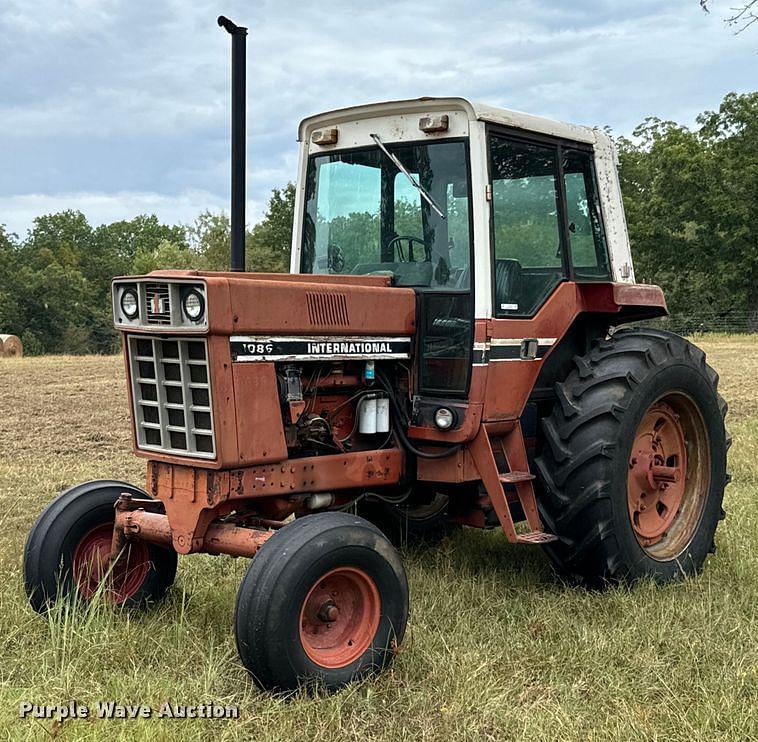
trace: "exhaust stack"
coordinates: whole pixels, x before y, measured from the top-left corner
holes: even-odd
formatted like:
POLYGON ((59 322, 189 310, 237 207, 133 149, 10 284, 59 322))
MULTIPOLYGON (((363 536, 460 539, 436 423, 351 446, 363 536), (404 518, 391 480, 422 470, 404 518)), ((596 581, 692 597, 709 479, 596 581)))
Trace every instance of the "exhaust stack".
POLYGON ((245 194, 246 142, 246 44, 247 28, 238 26, 224 16, 219 16, 217 20, 218 25, 226 30, 232 37, 232 114, 231 137, 231 239, 230 266, 232 271, 245 271, 245 194))

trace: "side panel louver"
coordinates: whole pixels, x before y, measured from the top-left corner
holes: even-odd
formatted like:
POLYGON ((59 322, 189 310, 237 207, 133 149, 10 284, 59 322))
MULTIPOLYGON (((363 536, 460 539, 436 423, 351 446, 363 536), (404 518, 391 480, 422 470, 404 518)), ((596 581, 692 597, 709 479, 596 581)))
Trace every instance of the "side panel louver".
POLYGON ((310 324, 316 327, 329 327, 334 326, 349 327, 349 320, 346 294, 337 292, 307 292, 306 297, 310 324))

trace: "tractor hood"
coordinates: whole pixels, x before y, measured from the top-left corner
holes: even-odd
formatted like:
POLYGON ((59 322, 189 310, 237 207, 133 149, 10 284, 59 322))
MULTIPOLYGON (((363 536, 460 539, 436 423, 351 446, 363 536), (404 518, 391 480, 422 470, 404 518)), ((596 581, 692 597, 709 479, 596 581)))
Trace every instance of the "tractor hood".
MULTIPOLYGON (((415 294, 412 289, 392 287, 387 276, 365 276, 179 271, 158 271, 142 277, 127 277, 114 279, 114 317, 118 329, 139 332, 188 332, 221 335, 243 335, 370 336, 411 336, 415 330, 415 294), (169 326, 154 325, 149 322, 120 322, 118 303, 115 299, 124 284, 137 285, 143 307, 150 303, 149 292, 174 283, 184 286, 193 283, 203 287, 206 303, 206 321, 200 325, 181 327, 173 323, 169 326)), ((180 308, 174 307, 171 311, 177 316, 180 308)))

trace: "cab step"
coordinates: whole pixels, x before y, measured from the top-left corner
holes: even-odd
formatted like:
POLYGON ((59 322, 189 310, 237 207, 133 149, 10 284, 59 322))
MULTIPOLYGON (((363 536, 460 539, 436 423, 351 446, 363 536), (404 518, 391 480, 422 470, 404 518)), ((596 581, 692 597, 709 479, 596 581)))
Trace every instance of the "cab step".
POLYGON ((530 471, 522 430, 519 422, 515 421, 512 426, 505 429, 493 429, 492 433, 483 425, 469 445, 469 449, 485 490, 502 528, 509 541, 516 544, 546 544, 557 540, 556 536, 544 532, 538 511, 533 483, 535 477, 530 471), (523 533, 517 532, 505 491, 506 484, 514 487, 529 530, 523 533), (504 472, 499 469, 494 450, 496 445, 501 450, 507 470, 504 472))
POLYGON ((532 532, 520 533, 516 536, 517 543, 534 544, 544 544, 553 542, 559 540, 556 535, 547 533, 542 531, 530 531, 532 532))
POLYGON ((521 471, 512 471, 510 472, 502 473, 499 475, 499 479, 502 483, 509 484, 513 484, 535 480, 535 476, 529 472, 521 471))

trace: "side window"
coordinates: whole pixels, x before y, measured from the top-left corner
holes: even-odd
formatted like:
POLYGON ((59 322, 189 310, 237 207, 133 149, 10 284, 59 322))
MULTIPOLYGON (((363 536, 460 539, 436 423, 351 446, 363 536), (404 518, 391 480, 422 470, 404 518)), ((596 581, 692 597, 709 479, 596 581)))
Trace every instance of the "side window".
POLYGON ((492 181, 492 194, 494 241, 494 308, 496 316, 525 316, 535 313, 558 283, 565 279, 561 233, 559 204, 557 147, 520 142, 494 136, 490 142, 490 169, 492 181))
POLYGON ((610 280, 610 275, 608 256, 597 190, 597 185, 591 153, 577 150, 562 150, 570 248, 574 274, 577 280, 610 280))

